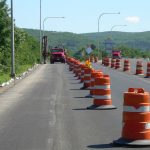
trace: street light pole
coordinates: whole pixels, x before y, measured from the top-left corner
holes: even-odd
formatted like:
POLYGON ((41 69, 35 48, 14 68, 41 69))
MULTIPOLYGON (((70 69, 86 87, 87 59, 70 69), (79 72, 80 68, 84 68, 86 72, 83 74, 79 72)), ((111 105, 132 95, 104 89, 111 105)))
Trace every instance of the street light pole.
POLYGON ((13 0, 11 0, 11 77, 14 78, 15 78, 15 55, 14 52, 15 54, 14 41, 14 24, 13 11, 13 0))
MULTIPOLYGON (((110 33, 110 37, 112 41, 112 31, 115 27, 122 26, 128 26, 126 25, 113 25, 111 28, 110 33)), ((112 48, 113 50, 113 47, 112 48)))
POLYGON ((41 22, 41 0, 40 1, 40 40, 39 38, 40 44, 40 63, 42 63, 42 53, 41 55, 42 49, 42 35, 41 22))
POLYGON ((45 19, 44 17, 43 24, 43 35, 44 37, 44 33, 45 21, 51 18, 60 18, 64 19, 66 17, 46 17, 45 19))
POLYGON ((114 28, 118 26, 128 26, 126 25, 115 25, 111 27, 111 33, 113 29, 114 28))
MULTIPOLYGON (((116 13, 103 13, 99 15, 98 20, 98 34, 99 32, 99 22, 101 18, 103 15, 112 14, 120 14, 120 12, 116 13)), ((98 58, 99 56, 99 38, 98 41, 98 49, 97 47, 98 51, 98 58)))

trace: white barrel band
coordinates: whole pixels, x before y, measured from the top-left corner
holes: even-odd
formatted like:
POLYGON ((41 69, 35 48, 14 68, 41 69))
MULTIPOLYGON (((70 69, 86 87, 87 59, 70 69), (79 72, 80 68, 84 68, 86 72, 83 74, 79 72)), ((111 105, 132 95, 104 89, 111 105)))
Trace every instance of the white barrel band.
POLYGON ((111 99, 111 95, 105 95, 101 96, 97 95, 92 96, 95 98, 93 99, 111 99))
POLYGON ((94 89, 110 89, 110 85, 96 85, 95 84, 94 89))
POLYGON ((150 110, 150 106, 142 106, 136 109, 135 107, 131 106, 123 106, 123 111, 126 112, 149 112, 150 110))

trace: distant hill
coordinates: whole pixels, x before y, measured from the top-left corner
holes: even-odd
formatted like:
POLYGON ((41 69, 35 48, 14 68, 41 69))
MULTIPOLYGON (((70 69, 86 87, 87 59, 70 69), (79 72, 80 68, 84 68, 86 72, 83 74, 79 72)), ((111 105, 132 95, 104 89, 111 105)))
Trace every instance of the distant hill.
MULTIPOLYGON (((49 36, 48 37, 48 42, 50 46, 53 46, 62 45, 67 48, 73 50, 78 50, 82 48, 87 47, 87 45, 94 44, 95 44, 96 47, 99 39, 100 43, 100 48, 104 49, 104 44, 106 39, 107 40, 109 37, 113 42, 115 47, 122 45, 132 48, 136 48, 142 50, 150 50, 150 31, 144 32, 121 32, 115 31, 109 32, 91 33, 77 34, 69 32, 61 32, 49 31, 45 31, 45 35, 49 36)), ((23 29, 27 32, 39 40, 39 30, 31 29, 23 29)))
MULTIPOLYGON (((83 35, 76 34, 68 32, 61 32, 49 31, 45 31, 43 34, 48 36, 48 42, 49 46, 55 47, 54 46, 62 45, 66 48, 72 50, 77 50, 95 42, 94 40, 90 39, 83 35)), ((31 35, 35 37, 35 38, 39 40, 39 30, 29 29, 23 29, 31 35)))
POLYGON ((131 48, 136 48, 142 50, 150 50, 150 31, 144 32, 121 32, 111 31, 113 32, 109 32, 93 33, 86 33, 81 35, 83 35, 89 39, 95 40, 99 39, 101 46, 102 44, 104 45, 105 40, 109 38, 114 42, 115 46, 123 45, 127 46, 131 48))

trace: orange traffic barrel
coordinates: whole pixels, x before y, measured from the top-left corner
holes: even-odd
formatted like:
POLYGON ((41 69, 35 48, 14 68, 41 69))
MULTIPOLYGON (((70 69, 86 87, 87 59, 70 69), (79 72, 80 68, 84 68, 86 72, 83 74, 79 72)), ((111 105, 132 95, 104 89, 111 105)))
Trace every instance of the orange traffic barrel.
POLYGON ((76 59, 74 62, 73 74, 74 72, 75 76, 78 74, 76 74, 78 66, 78 61, 76 59))
POLYGON ((81 64, 78 60, 77 65, 75 75, 78 79, 80 79, 81 69, 81 64))
POLYGON ((127 90, 129 91, 124 93, 123 115, 123 117, 122 137, 121 138, 115 141, 114 142, 114 143, 124 145, 128 145, 145 146, 150 145, 150 108, 149 93, 144 91, 144 89, 140 88, 130 88, 127 90))
POLYGON ((80 62, 78 61, 76 61, 75 64, 75 69, 74 74, 75 72, 75 77, 78 77, 79 67, 80 62))
POLYGON ((106 57, 102 59, 102 65, 106 65, 107 57, 106 57))
POLYGON ((141 61, 137 61, 136 68, 136 73, 134 74, 139 75, 144 75, 143 64, 143 62, 141 61))
POLYGON ((94 64, 94 56, 90 56, 90 62, 93 62, 94 64))
POLYGON ((91 71, 92 69, 87 67, 85 68, 84 69, 84 79, 83 83, 84 81, 83 87, 79 88, 82 89, 88 89, 86 88, 90 87, 91 81, 90 83, 91 77, 91 71))
POLYGON ((115 109, 117 108, 113 105, 112 104, 111 94, 110 83, 110 79, 109 75, 103 75, 102 77, 98 77, 95 79, 94 92, 93 98, 94 96, 93 105, 88 107, 86 108, 88 109, 115 109))
POLYGON ((146 78, 149 78, 150 76, 150 62, 147 62, 147 69, 146 78))
POLYGON ((91 84, 89 88, 90 90, 90 94, 84 97, 92 98, 90 97, 93 97, 94 93, 94 91, 95 79, 98 77, 102 77, 103 76, 103 72, 100 70, 92 70, 91 75, 91 84))
POLYGON ((108 67, 110 66, 111 62, 110 63, 110 58, 106 57, 108 58, 105 58, 105 64, 104 65, 108 67))
POLYGON ((96 55, 94 58, 95 63, 98 62, 98 57, 96 55))
POLYGON ((111 68, 114 68, 116 63, 116 59, 113 59, 112 57, 111 62, 111 68))
POLYGON ((130 61, 128 60, 124 60, 124 66, 123 71, 130 71, 130 61))
POLYGON ((120 59, 116 59, 115 69, 120 69, 121 67, 121 60, 120 59))
POLYGON ((74 65, 74 59, 72 57, 69 62, 69 71, 73 71, 74 65))
POLYGON ((81 67, 81 71, 80 82, 83 83, 84 81, 84 69, 87 68, 83 63, 81 67))
POLYGON ((77 73, 78 79, 82 79, 81 78, 82 64, 80 62, 79 64, 77 73))

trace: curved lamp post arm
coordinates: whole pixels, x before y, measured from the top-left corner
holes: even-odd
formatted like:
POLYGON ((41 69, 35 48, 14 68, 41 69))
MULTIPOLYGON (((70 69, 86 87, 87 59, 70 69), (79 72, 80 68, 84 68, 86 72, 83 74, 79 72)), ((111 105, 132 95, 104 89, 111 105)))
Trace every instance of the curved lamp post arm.
POLYGON ((113 29, 114 28, 118 26, 128 26, 126 25, 115 25, 111 27, 111 32, 113 29))
MULTIPOLYGON (((112 14, 120 14, 120 12, 116 13, 103 13, 99 15, 98 20, 98 34, 99 32, 99 22, 101 18, 103 15, 112 14)), ((99 56, 99 39, 98 42, 98 49, 97 47, 98 51, 98 58, 99 56)))
POLYGON ((66 17, 46 17, 45 19, 44 17, 43 24, 43 37, 44 35, 44 29, 45 21, 52 18, 60 18, 64 19, 66 17))

